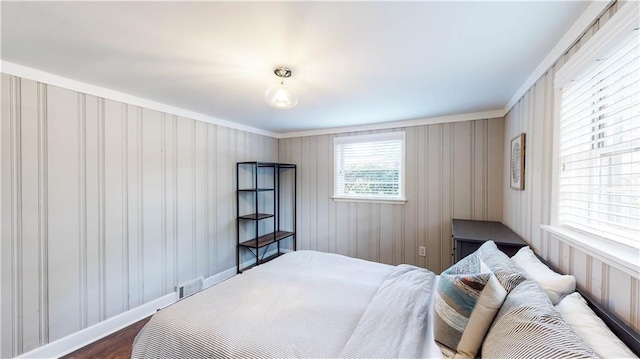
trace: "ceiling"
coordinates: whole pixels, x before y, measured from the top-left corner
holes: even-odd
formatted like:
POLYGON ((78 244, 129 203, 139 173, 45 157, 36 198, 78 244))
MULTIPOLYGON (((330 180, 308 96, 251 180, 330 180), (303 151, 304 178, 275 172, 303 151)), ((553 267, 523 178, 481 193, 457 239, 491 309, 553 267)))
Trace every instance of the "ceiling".
POLYGON ((501 109, 589 4, 585 1, 445 2, 66 2, 11 2, 1 1, 1 58, 6 61, 247 126, 278 133, 434 117, 501 109), (294 75, 285 83, 299 94, 298 106, 289 110, 278 110, 265 105, 264 96, 265 89, 278 81, 272 71, 278 64, 291 67, 294 75))

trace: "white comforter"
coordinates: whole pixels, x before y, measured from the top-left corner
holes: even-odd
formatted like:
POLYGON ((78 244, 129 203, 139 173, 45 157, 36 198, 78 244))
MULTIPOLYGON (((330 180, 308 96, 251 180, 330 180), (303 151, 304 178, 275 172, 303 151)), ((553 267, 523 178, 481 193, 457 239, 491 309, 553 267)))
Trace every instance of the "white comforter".
POLYGON ((430 312, 432 306, 435 275, 427 270, 405 265, 395 267, 321 252, 300 251, 287 254, 190 297, 156 313, 135 339, 132 358, 293 357, 439 357, 440 353, 433 340, 430 312))

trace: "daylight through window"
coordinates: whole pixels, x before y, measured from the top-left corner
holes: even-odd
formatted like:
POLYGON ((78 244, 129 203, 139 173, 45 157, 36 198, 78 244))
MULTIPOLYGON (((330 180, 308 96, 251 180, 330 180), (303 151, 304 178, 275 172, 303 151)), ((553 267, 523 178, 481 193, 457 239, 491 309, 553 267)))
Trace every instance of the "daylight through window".
POLYGON ((559 153, 560 157, 560 167, 558 201, 558 215, 560 224, 640 248, 640 65, 637 29, 606 57, 600 59, 582 76, 564 87, 562 93, 562 104, 559 153))
POLYGON ((403 181, 404 141, 404 132, 391 132, 387 133, 370 135, 338 137, 334 139, 335 173, 335 191, 334 196, 340 198, 383 199, 397 199, 402 200, 404 196, 403 181))

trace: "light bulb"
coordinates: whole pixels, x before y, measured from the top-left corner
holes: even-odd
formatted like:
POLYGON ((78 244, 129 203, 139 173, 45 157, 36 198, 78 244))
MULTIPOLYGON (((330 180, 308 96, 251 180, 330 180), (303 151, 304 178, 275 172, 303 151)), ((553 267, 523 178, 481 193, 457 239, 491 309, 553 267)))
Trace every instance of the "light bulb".
POLYGON ((291 89, 287 87, 282 83, 271 86, 266 90, 265 95, 265 101, 271 106, 275 108, 284 109, 289 109, 297 105, 298 99, 296 93, 291 89))

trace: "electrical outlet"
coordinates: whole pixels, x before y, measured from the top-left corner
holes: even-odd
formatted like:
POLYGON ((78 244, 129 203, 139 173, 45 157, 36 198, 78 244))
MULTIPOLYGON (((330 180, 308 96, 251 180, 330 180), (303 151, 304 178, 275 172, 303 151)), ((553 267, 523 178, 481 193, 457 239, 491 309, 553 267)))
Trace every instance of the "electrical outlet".
POLYGON ((422 246, 420 246, 419 249, 419 256, 425 257, 426 255, 426 247, 422 246))

